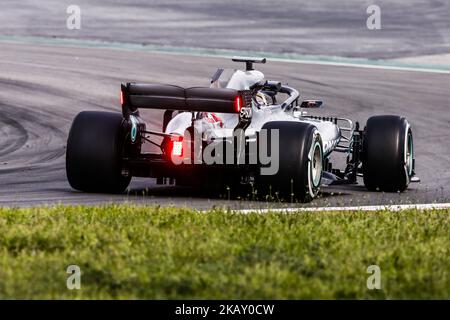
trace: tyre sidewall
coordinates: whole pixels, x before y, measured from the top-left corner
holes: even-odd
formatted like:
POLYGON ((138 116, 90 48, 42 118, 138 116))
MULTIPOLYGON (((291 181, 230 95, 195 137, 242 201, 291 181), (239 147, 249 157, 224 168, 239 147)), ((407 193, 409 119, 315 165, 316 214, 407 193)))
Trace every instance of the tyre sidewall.
POLYGON ((406 147, 408 134, 412 134, 409 124, 406 119, 398 116, 375 116, 368 119, 364 135, 363 148, 363 177, 366 187, 370 190, 376 190, 392 192, 405 190, 409 184, 411 176, 406 169, 406 147))
POLYGON ((316 197, 320 189, 321 177, 315 187, 312 182, 311 170, 312 150, 316 144, 319 146, 323 157, 323 149, 321 137, 316 127, 313 124, 298 122, 275 121, 266 123, 263 127, 268 133, 268 148, 270 151, 271 143, 271 136, 270 131, 274 129, 279 130, 279 169, 277 173, 273 175, 260 175, 259 178, 258 188, 267 194, 273 195, 278 193, 282 200, 307 202, 316 197))
POLYGON ((78 190, 89 192, 97 192, 120 193, 127 187, 130 181, 130 177, 125 177, 121 175, 124 144, 123 120, 122 115, 117 113, 84 111, 78 114, 74 120, 70 130, 67 144, 66 159, 66 169, 68 181, 72 187, 78 190))

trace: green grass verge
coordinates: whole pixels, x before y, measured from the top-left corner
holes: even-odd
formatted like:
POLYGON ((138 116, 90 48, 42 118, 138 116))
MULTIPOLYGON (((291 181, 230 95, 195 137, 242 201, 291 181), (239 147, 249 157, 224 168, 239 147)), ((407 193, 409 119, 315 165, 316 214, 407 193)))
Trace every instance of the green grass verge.
POLYGON ((399 212, 324 212, 285 214, 235 214, 219 211, 199 213, 186 209, 110 205, 101 207, 64 207, 17 209, 0 209, 0 298, 143 298, 147 299, 182 298, 254 299, 351 298, 399 299, 408 298, 437 298, 450 299, 450 211, 426 211, 410 210, 399 212), (67 290, 66 285, 66 267, 73 264, 81 267, 81 290, 67 290), (366 268, 374 263, 381 268, 382 290, 368 290, 366 284, 368 276, 366 268))

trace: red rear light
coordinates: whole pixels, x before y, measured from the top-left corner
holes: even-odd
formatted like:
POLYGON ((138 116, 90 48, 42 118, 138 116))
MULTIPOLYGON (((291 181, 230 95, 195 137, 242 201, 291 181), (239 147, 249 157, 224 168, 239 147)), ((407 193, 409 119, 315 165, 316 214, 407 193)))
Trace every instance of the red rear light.
POLYGON ((168 139, 163 142, 164 146, 164 153, 168 159, 170 159, 173 161, 182 157, 183 155, 183 136, 175 136, 175 135, 164 139, 168 139))
POLYGON ((173 141, 172 150, 172 156, 181 157, 183 154, 183 141, 173 141))
POLYGON ((238 113, 240 113, 241 110, 243 105, 242 98, 241 96, 237 96, 235 99, 234 103, 235 111, 238 113))
POLYGON ((124 95, 123 91, 120 91, 120 101, 121 105, 124 105, 124 95))

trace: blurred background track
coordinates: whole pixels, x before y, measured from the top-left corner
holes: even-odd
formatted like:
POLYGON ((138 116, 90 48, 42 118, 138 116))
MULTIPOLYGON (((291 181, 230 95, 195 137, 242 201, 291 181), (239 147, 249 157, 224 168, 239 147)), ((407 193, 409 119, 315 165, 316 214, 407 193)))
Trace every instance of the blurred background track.
POLYGON ((344 0, 340 1, 330 0, 234 0, 230 1, 214 0, 191 0, 187 1, 169 0, 45 0, 41 1, 29 0, 3 0, 0 12, 0 35, 58 37, 175 46, 245 50, 316 55, 355 57, 377 59, 386 59, 450 53, 450 2, 446 0, 344 0), (74 4, 81 8, 81 30, 70 30, 66 29, 67 7, 74 4), (367 9, 372 4, 379 5, 381 12, 381 30, 370 30, 366 27, 367 9))

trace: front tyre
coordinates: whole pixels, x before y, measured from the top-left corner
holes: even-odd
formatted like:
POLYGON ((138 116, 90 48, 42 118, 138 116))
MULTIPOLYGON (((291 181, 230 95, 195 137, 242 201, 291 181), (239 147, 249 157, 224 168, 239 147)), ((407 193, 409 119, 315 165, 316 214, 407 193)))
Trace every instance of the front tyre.
POLYGON ((363 149, 363 178, 366 188, 373 191, 377 190, 381 191, 392 192, 404 191, 408 186, 414 173, 414 149, 412 132, 408 121, 403 117, 387 115, 375 116, 368 119, 364 134, 363 149))
MULTIPOLYGON (((321 137, 317 129, 314 125, 307 123, 288 121, 275 121, 266 123, 261 130, 266 130, 268 143, 268 150, 271 150, 272 144, 277 142, 279 147, 273 150, 279 154, 279 163, 278 170, 275 174, 269 175, 264 175, 262 170, 259 177, 258 190, 262 191, 264 195, 277 196, 282 200, 293 202, 296 201, 309 202, 319 194, 322 179, 323 161, 323 149, 321 137), (275 129, 279 136, 278 141, 272 141, 273 133, 275 129)), ((260 140, 263 135, 260 134, 260 140)))
POLYGON ((88 192, 122 193, 129 185, 131 177, 122 175, 122 164, 124 145, 123 118, 121 114, 108 112, 96 112, 86 111, 78 114, 75 118, 72 124, 67 142, 66 161, 66 172, 69 183, 72 188, 82 191, 88 192))

